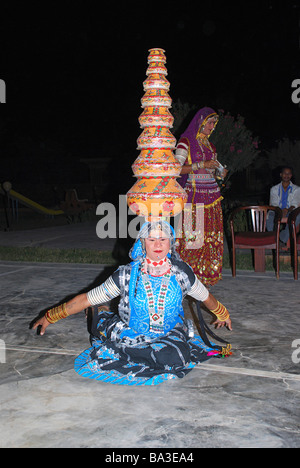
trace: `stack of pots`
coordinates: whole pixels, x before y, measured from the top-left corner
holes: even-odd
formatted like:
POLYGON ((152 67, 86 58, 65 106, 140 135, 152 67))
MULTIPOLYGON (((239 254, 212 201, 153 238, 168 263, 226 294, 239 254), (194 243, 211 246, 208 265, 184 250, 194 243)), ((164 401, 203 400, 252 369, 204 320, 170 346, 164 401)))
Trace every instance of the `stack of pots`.
POLYGON ((137 181, 127 194, 127 202, 132 212, 149 220, 165 217, 175 216, 182 211, 187 200, 186 193, 176 180, 180 174, 181 166, 174 156, 173 150, 176 146, 176 140, 170 131, 173 125, 174 118, 169 111, 172 101, 168 93, 171 84, 167 80, 166 58, 163 49, 149 49, 147 77, 143 84, 145 94, 141 100, 143 111, 139 119, 140 126, 144 130, 137 141, 140 154, 132 166, 133 174, 137 177, 137 181))

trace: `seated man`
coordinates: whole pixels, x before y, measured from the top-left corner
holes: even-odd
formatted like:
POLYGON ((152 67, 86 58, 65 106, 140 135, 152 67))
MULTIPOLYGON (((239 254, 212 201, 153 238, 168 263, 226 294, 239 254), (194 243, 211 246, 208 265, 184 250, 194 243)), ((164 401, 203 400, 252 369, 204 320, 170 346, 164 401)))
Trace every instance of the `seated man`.
MULTIPOLYGON (((291 180, 293 175, 291 167, 286 166, 282 168, 280 175, 281 179, 280 183, 272 187, 270 191, 270 200, 269 204, 272 206, 276 206, 281 208, 283 217, 288 217, 291 212, 300 205, 300 187, 292 183, 291 180)), ((274 220, 275 212, 268 212, 267 225, 267 231, 274 231, 274 220)), ((280 234, 280 239, 282 243, 286 244, 289 238, 289 227, 287 223, 285 227, 280 234)), ((300 214, 296 220, 296 226, 300 224, 300 214)))

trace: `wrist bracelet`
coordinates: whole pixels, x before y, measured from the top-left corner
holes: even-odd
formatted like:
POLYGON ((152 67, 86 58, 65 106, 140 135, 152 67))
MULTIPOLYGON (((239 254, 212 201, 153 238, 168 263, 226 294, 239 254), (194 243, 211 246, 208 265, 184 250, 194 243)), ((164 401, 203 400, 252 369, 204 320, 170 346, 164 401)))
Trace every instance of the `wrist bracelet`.
POLYGON ((190 166, 192 166, 192 170, 195 171, 199 169, 204 169, 204 161, 201 161, 199 162, 194 163, 190 166))
POLYGON ((55 323, 60 320, 67 317, 69 315, 66 309, 66 303, 63 304, 48 310, 45 316, 48 322, 52 324, 55 323))
POLYGON ((226 321, 230 316, 225 306, 223 305, 218 301, 217 302, 217 307, 213 310, 211 310, 212 313, 216 315, 217 319, 221 321, 226 321))

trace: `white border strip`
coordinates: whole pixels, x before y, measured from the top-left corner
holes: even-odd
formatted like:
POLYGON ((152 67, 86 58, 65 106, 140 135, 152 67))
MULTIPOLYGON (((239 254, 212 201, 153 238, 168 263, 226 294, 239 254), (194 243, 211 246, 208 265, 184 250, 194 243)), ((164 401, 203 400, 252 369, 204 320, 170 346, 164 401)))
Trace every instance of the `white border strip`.
POLYGON ((243 375, 258 377, 270 378, 272 379, 291 380, 300 381, 300 375, 296 374, 292 374, 280 372, 276 372, 268 371, 253 369, 248 369, 233 367, 228 367, 219 365, 202 363, 194 367, 200 370, 203 369, 211 371, 215 371, 225 373, 243 375))
POLYGON ((67 355, 75 356, 79 355, 82 351, 83 350, 78 350, 78 351, 66 349, 44 348, 36 348, 27 346, 19 345, 15 346, 7 344, 5 346, 5 350, 8 351, 14 351, 32 353, 46 354, 67 355))
MULTIPOLYGON (((224 373, 250 376, 257 377, 268 378, 278 380, 287 380, 300 381, 300 375, 280 372, 276 372, 254 369, 248 369, 236 367, 228 367, 221 365, 202 363, 195 366, 195 369, 201 370, 205 370, 224 373)), ((31 353, 63 355, 78 356, 83 350, 58 349, 44 348, 35 347, 37 348, 21 345, 17 346, 9 345, 5 346, 6 351, 14 351, 31 353)))
POLYGON ((3 276, 16 273, 26 270, 30 269, 33 267, 31 266, 23 266, 25 267, 15 270, 9 271, 3 272, 5 273, 0 273, 0 276, 3 276))

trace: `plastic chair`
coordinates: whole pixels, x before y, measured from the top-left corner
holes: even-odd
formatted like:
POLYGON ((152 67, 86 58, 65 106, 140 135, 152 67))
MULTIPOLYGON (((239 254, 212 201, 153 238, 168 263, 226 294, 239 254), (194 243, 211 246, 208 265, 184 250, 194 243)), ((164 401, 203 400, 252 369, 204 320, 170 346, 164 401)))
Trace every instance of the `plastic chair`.
POLYGON ((297 229, 295 224, 296 218, 300 213, 300 207, 299 207, 292 211, 289 217, 289 220, 291 228, 291 232, 292 242, 291 242, 293 261, 293 267, 294 279, 297 280, 298 278, 298 251, 300 251, 300 236, 297 235, 299 231, 299 228, 297 229))
POLYGON ((276 251, 276 278, 279 279, 279 241, 280 225, 282 216, 282 212, 280 208, 266 205, 264 206, 245 206, 236 208, 232 213, 230 217, 230 225, 232 240, 232 276, 236 277, 236 249, 254 249, 254 267, 256 272, 265 272, 265 249, 271 249, 276 251), (235 216, 243 210, 248 216, 248 230, 243 232, 235 232, 235 216), (267 214, 269 210, 275 211, 275 231, 270 232, 266 231, 266 226, 267 214))

